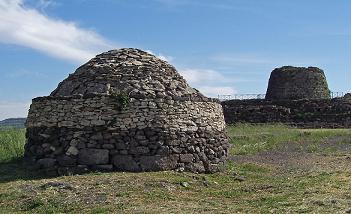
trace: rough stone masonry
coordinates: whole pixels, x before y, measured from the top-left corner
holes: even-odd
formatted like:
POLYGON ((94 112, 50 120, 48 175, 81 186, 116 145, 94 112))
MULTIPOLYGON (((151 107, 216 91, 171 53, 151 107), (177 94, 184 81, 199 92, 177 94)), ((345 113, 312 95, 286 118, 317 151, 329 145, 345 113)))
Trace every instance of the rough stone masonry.
POLYGON ((245 123, 281 123, 306 128, 351 128, 351 101, 349 93, 343 98, 338 98, 330 99, 330 94, 326 78, 323 70, 315 67, 307 67, 309 68, 299 67, 285 66, 273 70, 269 82, 267 92, 266 99, 231 100, 222 102, 225 119, 228 124, 245 123))
POLYGON ((267 91, 266 96, 266 100, 286 100, 309 99, 330 99, 330 93, 324 71, 316 67, 310 67, 306 68, 302 67, 285 66, 273 70, 270 77, 267 91))
POLYGON ((173 66, 146 52, 136 49, 119 49, 100 54, 79 68, 59 85, 49 96, 34 98, 31 106, 26 124, 27 130, 26 136, 25 157, 34 168, 55 175, 75 174, 93 170, 106 171, 132 171, 185 170, 195 172, 215 172, 219 170, 225 161, 228 153, 229 144, 225 131, 225 124, 221 105, 218 100, 205 97, 195 89, 191 88, 173 66))

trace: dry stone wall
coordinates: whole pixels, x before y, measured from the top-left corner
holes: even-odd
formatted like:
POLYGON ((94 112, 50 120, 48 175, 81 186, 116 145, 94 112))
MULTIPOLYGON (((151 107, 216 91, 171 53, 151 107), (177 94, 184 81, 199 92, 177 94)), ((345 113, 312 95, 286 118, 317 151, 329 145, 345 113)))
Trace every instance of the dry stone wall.
POLYGON ((307 67, 309 68, 300 67, 284 66, 284 67, 273 70, 270 77, 267 91, 266 95, 266 99, 271 100, 285 100, 308 99, 326 99, 330 98, 330 93, 324 71, 318 68, 314 67, 307 67))
POLYGON ((346 128, 351 127, 351 101, 348 94, 343 98, 330 99, 330 94, 326 78, 323 70, 315 67, 307 67, 309 68, 300 67, 284 66, 273 70, 270 77, 266 97, 264 100, 259 99, 245 100, 232 100, 222 102, 225 119, 228 124, 245 123, 283 123, 300 127, 311 128, 346 128))
POLYGON ((342 97, 347 100, 351 100, 351 93, 347 93, 342 97))
POLYGON ((222 102, 225 119, 227 124, 246 123, 282 123, 307 128, 351 128, 351 100, 347 99, 337 98, 336 99, 302 100, 274 100, 276 101, 268 100, 231 100, 222 102))
POLYGON ((221 106, 217 100, 205 98, 186 99, 182 98, 174 99, 144 99, 130 98, 130 102, 124 109, 120 109, 120 104, 115 96, 106 95, 89 94, 85 96, 61 97, 44 97, 33 99, 26 125, 28 142, 26 146, 26 156, 37 169, 43 170, 47 173, 61 175, 79 173, 90 170, 145 171, 170 170, 177 169, 198 172, 214 172, 219 170, 227 155, 229 146, 225 131, 225 125, 221 106))
POLYGON ((127 48, 126 49, 112 50, 98 55, 80 67, 72 74, 60 83, 56 89, 47 97, 34 98, 31 106, 26 124, 27 130, 27 143, 25 149, 25 156, 30 164, 35 168, 54 175, 73 174, 92 170, 121 171, 134 171, 185 170, 195 172, 215 172, 219 170, 227 157, 229 144, 225 131, 225 125, 222 108, 218 100, 206 98, 197 90, 189 86, 185 80, 172 65, 142 50, 127 48))
POLYGON ((173 97, 205 97, 195 89, 189 86, 183 78, 172 65, 144 51, 127 48, 126 49, 112 50, 98 55, 85 64, 80 67, 72 74, 60 83, 56 89, 49 95, 54 96, 69 96, 77 94, 104 93, 124 93, 136 98, 165 98, 170 99, 173 97))

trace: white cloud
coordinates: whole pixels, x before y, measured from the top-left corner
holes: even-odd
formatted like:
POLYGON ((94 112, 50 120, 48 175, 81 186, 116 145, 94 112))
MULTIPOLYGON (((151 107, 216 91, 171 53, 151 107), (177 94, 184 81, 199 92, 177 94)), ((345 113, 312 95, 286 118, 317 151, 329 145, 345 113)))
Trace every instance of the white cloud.
POLYGON ((41 9, 42 11, 51 6, 53 6, 57 4, 54 0, 38 0, 37 5, 37 7, 41 9))
POLYGON ((156 56, 162 60, 169 62, 170 62, 174 59, 172 57, 163 55, 161 54, 160 54, 156 56))
POLYGON ((157 57, 162 60, 169 62, 171 62, 174 58, 172 56, 168 56, 164 55, 161 53, 156 54, 156 53, 150 50, 146 50, 147 53, 148 51, 148 53, 153 55, 157 57))
MULTIPOLYGON (((31 8, 27 8, 24 4, 23 0, 0 0, 0 42, 10 44, 18 45, 34 49, 55 57, 81 63, 86 61, 103 50, 109 49, 113 46, 101 36, 93 31, 81 28, 74 23, 52 18, 47 16, 36 9, 31 8)), ((41 1, 44 6, 48 6, 51 1, 41 1)))
POLYGON ((236 90, 234 88, 230 87, 211 86, 205 86, 203 87, 199 87, 198 90, 205 95, 209 97, 213 97, 217 98, 219 94, 220 95, 232 95, 236 93, 236 90))
POLYGON ((30 104, 31 103, 13 102, 0 102, 0 120, 6 119, 8 118, 27 117, 28 112, 30 104))
POLYGON ((223 75, 216 71, 207 69, 184 69, 179 71, 179 73, 190 83, 200 83, 222 81, 225 79, 223 75))
POLYGON ((236 91, 233 87, 227 86, 224 85, 233 81, 227 79, 219 72, 214 70, 204 69, 184 69, 179 71, 179 72, 188 82, 191 86, 197 88, 200 92, 209 97, 218 97, 218 95, 231 95, 235 93, 236 91))

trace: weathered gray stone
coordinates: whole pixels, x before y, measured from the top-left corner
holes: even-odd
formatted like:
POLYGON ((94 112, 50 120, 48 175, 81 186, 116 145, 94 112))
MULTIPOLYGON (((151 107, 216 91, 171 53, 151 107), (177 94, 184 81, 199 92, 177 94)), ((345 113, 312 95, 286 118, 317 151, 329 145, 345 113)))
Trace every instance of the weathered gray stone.
POLYGON ((192 162, 194 158, 193 154, 180 154, 180 162, 186 163, 190 163, 192 162))
MULTIPOLYGON (((198 153, 203 151, 207 164, 224 162, 229 144, 226 136, 222 108, 218 100, 204 97, 200 92, 190 87, 185 80, 176 70, 173 66, 143 51, 135 49, 122 49, 107 52, 97 56, 79 68, 59 85, 48 97, 40 97, 33 100, 26 123, 28 141, 25 152, 28 159, 35 160, 49 157, 57 161, 51 170, 56 171, 60 174, 81 173, 84 169, 108 171, 112 170, 135 171, 149 171, 179 169, 185 169, 186 165, 201 162, 198 153)), ((203 170, 199 167, 187 167, 190 171, 203 170)), ((204 167, 207 172, 211 172, 208 167, 204 167)))
POLYGON ((124 171, 130 171, 134 172, 136 171, 140 171, 140 168, 136 161, 131 157, 133 156, 127 155, 115 155, 112 160, 114 165, 117 170, 124 171))
POLYGON ((326 99, 330 98, 330 93, 327 82, 324 72, 320 69, 315 67, 310 67, 306 68, 300 67, 284 66, 284 67, 273 70, 271 74, 266 95, 266 99, 272 100, 276 100, 311 99, 326 99))
POLYGON ((189 171, 195 171, 201 173, 202 173, 207 171, 214 172, 218 171, 216 167, 216 170, 211 171, 206 169, 203 163, 202 162, 198 162, 196 163, 190 163, 185 166, 185 169, 189 171))
POLYGON ((39 159, 37 162, 37 166, 40 168, 51 168, 55 165, 56 161, 56 159, 48 158, 42 158, 44 159, 39 159))
POLYGON ((59 167, 58 170, 57 169, 59 175, 67 175, 82 174, 88 171, 88 169, 86 165, 76 165, 78 166, 66 167, 59 167))
POLYGON ((79 151, 75 146, 70 146, 66 153, 68 155, 74 155, 72 156, 78 155, 79 151))
POLYGON ((160 156, 156 155, 154 156, 141 156, 140 161, 140 165, 142 170, 145 171, 160 171, 176 169, 177 167, 177 163, 179 159, 179 155, 160 156))
POLYGON ((130 149, 130 153, 133 154, 140 155, 144 154, 148 154, 150 151, 148 147, 142 146, 138 146, 140 147, 134 147, 130 149))
POLYGON ((77 161, 78 160, 69 156, 63 155, 65 156, 62 156, 57 158, 58 162, 61 166, 72 166, 76 165, 77 161))
POLYGON ((78 160, 79 164, 86 165, 99 165, 108 164, 109 162, 109 150, 105 149, 82 149, 81 151, 80 149, 78 160))
POLYGON ((113 169, 113 165, 111 164, 107 165, 93 165, 92 168, 93 170, 100 171, 112 171, 113 169))
POLYGON ((103 143, 102 148, 111 150, 115 148, 116 147, 112 144, 104 144, 103 143))
POLYGON ((226 101, 222 103, 227 124, 246 123, 282 123, 303 128, 351 128, 351 100, 347 100, 338 98, 333 99, 291 100, 236 100, 226 101))
POLYGON ((343 99, 347 100, 351 100, 351 93, 346 93, 343 97, 343 99))
POLYGON ((119 144, 115 144, 116 149, 121 150, 123 150, 127 148, 127 145, 124 143, 117 143, 119 144))

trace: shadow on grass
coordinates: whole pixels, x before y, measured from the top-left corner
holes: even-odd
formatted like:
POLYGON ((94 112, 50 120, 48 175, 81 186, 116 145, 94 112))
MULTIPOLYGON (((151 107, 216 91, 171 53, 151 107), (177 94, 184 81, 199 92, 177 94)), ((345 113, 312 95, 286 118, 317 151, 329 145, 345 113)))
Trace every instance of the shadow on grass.
POLYGON ((24 163, 22 156, 21 158, 14 159, 10 161, 0 163, 0 183, 6 183, 11 181, 22 180, 35 180, 47 178, 51 177, 47 176, 40 172, 35 170, 31 170, 26 167, 24 163))

